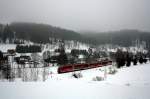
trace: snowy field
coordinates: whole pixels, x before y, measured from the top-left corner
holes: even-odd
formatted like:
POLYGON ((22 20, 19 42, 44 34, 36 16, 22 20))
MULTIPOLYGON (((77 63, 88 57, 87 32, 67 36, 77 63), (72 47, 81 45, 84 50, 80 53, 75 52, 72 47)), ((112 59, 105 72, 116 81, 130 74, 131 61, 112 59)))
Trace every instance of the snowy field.
POLYGON ((18 81, 14 82, 0 82, 0 95, 1 99, 149 99, 150 97, 150 93, 149 95, 150 89, 150 75, 149 77, 150 69, 150 63, 146 64, 140 65, 135 66, 127 67, 125 67, 117 70, 117 73, 113 75, 108 74, 107 77, 104 81, 94 81, 93 82, 92 77, 97 76, 103 76, 104 74, 105 68, 100 69, 100 68, 85 70, 86 71, 81 71, 82 76, 84 77, 76 79, 72 77, 72 73, 61 74, 57 74, 55 73, 49 76, 49 78, 44 82, 22 82, 18 81))
POLYGON ((16 49, 16 45, 14 44, 0 44, 0 50, 3 52, 7 52, 8 49, 16 49))

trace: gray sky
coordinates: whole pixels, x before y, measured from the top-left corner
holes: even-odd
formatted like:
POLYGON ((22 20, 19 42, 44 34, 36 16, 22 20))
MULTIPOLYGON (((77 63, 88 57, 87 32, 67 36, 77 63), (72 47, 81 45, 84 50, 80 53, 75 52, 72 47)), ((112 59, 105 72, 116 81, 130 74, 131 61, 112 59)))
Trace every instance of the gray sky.
POLYGON ((7 23, 15 21, 31 22, 44 23, 50 24, 55 26, 59 26, 64 28, 71 29, 79 31, 81 30, 102 31, 107 31, 123 29, 136 29, 150 31, 150 0, 0 0, 0 23, 7 23))

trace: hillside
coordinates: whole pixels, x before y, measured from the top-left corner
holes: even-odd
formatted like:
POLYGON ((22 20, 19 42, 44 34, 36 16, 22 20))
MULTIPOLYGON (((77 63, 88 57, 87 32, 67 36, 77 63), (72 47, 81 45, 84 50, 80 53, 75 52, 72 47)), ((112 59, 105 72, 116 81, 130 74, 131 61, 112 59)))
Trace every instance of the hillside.
POLYGON ((139 40, 141 44, 142 41, 144 41, 148 44, 146 45, 150 45, 150 38, 149 40, 150 36, 150 32, 146 32, 135 30, 121 30, 119 31, 108 32, 94 33, 89 33, 85 34, 87 33, 82 34, 84 37, 89 38, 93 41, 90 42, 97 44, 115 44, 125 46, 130 46, 134 43, 135 43, 136 40, 139 40))
POLYGON ((71 40, 77 40, 81 41, 82 39, 81 35, 78 33, 71 30, 63 29, 64 28, 55 27, 50 25, 44 24, 28 23, 23 23, 19 22, 21 23, 11 23, 10 26, 12 30, 16 32, 17 39, 18 38, 20 38, 33 41, 34 42, 42 42, 46 43, 49 42, 49 37, 60 38, 60 39, 71 40))
MULTIPOLYGON (((9 26, 12 31, 16 33, 16 37, 20 39, 30 40, 34 42, 41 42, 45 43, 49 42, 49 37, 56 38, 67 40, 73 40, 80 41, 86 43, 97 45, 104 44, 116 44, 122 46, 130 46, 135 44, 138 39, 138 43, 141 43, 141 45, 143 41, 145 41, 147 45, 147 47, 150 47, 150 32, 147 32, 135 30, 124 30, 108 32, 103 32, 97 33, 91 32, 81 33, 70 30, 65 29, 58 27, 53 26, 45 24, 29 23, 21 22, 17 22, 15 23, 11 23, 9 26)), ((0 25, 0 34, 2 38, 4 36, 4 32, 2 36, 2 25, 0 25)), ((8 35, 8 34, 6 31, 5 35, 5 39, 8 35)), ((10 38, 10 35, 9 36, 10 38)))

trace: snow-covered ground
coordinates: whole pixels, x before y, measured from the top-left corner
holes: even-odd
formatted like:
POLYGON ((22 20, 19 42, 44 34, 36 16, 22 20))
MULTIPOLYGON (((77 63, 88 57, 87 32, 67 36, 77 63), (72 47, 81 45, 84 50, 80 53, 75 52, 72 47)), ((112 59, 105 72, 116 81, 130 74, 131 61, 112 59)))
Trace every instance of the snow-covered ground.
POLYGON ((0 44, 0 51, 5 52, 7 52, 8 49, 16 49, 16 45, 14 44, 0 44))
MULTIPOLYGON (((76 79, 72 77, 72 73, 60 74, 55 73, 49 76, 49 78, 44 82, 19 82, 21 81, 15 82, 0 82, 0 99, 149 99, 150 97, 149 90, 150 92, 150 78, 149 74, 150 70, 150 63, 146 64, 136 66, 126 67, 116 70, 118 71, 116 74, 112 75, 108 74, 106 79, 103 81, 92 81, 92 78, 96 76, 103 76, 105 72, 105 68, 98 68, 81 71, 82 76, 84 77, 76 79)), ((52 70, 54 69, 56 68, 52 68, 52 70)))

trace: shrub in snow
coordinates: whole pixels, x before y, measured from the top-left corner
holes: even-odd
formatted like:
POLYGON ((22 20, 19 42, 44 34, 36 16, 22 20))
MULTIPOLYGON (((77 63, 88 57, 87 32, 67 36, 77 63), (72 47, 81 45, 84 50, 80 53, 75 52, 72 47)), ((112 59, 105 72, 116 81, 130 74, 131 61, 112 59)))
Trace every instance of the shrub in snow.
POLYGON ((130 83, 128 83, 124 85, 129 86, 130 86, 130 83))
POLYGON ((100 68, 99 71, 103 72, 104 70, 100 68))
POLYGON ((104 79, 104 77, 97 76, 92 79, 94 81, 103 81, 104 79))
POLYGON ((115 74, 117 72, 116 68, 112 67, 109 67, 108 72, 108 74, 115 74))
POLYGON ((84 76, 80 73, 74 73, 71 75, 75 78, 82 78, 84 76))

